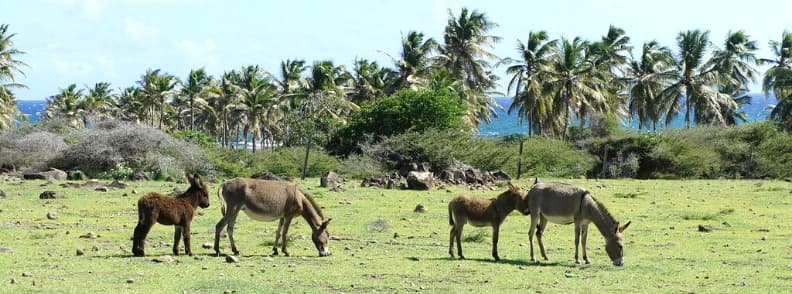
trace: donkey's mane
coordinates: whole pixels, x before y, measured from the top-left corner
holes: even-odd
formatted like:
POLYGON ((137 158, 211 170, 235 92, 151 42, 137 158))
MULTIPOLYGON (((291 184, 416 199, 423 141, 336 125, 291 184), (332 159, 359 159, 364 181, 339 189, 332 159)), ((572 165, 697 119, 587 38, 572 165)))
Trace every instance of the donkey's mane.
POLYGON ((321 218, 324 219, 324 217, 320 207, 314 200, 310 195, 301 190, 300 191, 306 199, 310 202, 314 209, 321 218))
POLYGON ((589 192, 587 190, 584 195, 584 197, 587 193, 596 204, 598 208, 601 213, 615 224, 617 221, 611 214, 608 210, 604 205, 589 192))

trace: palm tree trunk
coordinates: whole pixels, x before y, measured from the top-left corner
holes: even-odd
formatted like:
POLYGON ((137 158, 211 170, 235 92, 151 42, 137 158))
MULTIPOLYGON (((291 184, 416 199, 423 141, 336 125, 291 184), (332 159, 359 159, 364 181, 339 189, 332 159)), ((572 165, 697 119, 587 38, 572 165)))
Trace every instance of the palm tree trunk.
POLYGON ((307 138, 305 154, 303 165, 302 169, 301 180, 305 180, 307 172, 307 167, 309 156, 309 154, 312 142, 312 132, 309 132, 308 138, 307 138))
POLYGON ((190 98, 189 104, 190 112, 190 131, 194 131, 194 112, 193 103, 194 99, 191 95, 190 98))

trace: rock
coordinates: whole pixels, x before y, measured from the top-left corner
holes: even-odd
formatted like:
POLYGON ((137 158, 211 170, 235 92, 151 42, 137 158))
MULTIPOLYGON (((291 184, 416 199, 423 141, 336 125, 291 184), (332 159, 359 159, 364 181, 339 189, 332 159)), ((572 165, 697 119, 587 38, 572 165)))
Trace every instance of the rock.
POLYGON ((708 224, 704 225, 701 225, 701 223, 698 227, 698 231, 701 232, 710 232, 714 230, 715 229, 714 226, 708 224))
POLYGON ((61 187, 66 188, 77 188, 81 187, 81 185, 77 183, 71 182, 68 182, 60 184, 61 187))
POLYGON ((6 197, 6 193, 2 190, 0 190, 0 198, 4 198, 6 197))
POLYGON ((225 261, 228 263, 237 263, 239 262, 239 258, 233 255, 226 255, 225 261))
POLYGON ((12 252, 12 248, 3 246, 0 246, 0 252, 12 252))
POLYGON ((428 210, 422 204, 419 204, 414 208, 414 212, 419 213, 424 213, 428 210))
POLYGON ((202 245, 203 250, 204 249, 211 249, 213 248, 213 244, 208 242, 204 243, 202 245))
POLYGON ((344 182, 344 179, 342 178, 336 173, 332 171, 327 171, 320 179, 320 186, 323 187, 335 187, 340 184, 344 182))
POLYGON ((13 276, 10 280, 11 285, 12 284, 16 284, 17 282, 16 278, 14 277, 13 276))
POLYGON ((94 239, 98 237, 94 232, 89 232, 85 234, 78 237, 81 238, 94 239))
POLYGON ((361 183, 361 187, 375 187, 380 188, 393 189, 398 186, 402 179, 398 174, 394 173, 395 174, 382 174, 370 177, 365 177, 361 183))
POLYGON ((109 192, 109 188, 107 187, 99 187, 94 189, 95 191, 104 192, 109 192))
POLYGON ((106 187, 114 189, 123 189, 127 188, 127 184, 121 182, 117 180, 114 180, 112 183, 107 185, 106 187))
POLYGON ((406 181, 407 181, 407 188, 413 190, 430 190, 433 186, 433 173, 429 172, 417 172, 413 171, 408 173, 406 181))
POLYGON ((135 280, 133 279, 128 279, 127 278, 126 283, 130 284, 135 283, 135 280))
POLYGON ((347 190, 345 189, 340 185, 338 185, 330 189, 330 191, 335 192, 343 192, 347 190))
POLYGON ((138 191, 135 189, 134 189, 130 192, 133 194, 138 194, 138 191))
POLYGON ((76 255, 79 256, 83 256, 85 254, 84 250, 78 248, 77 250, 76 248, 76 255))
POLYGON ((83 181, 87 180, 88 178, 86 174, 83 171, 79 170, 72 170, 68 172, 68 180, 83 181))
POLYGON ((98 252, 100 249, 98 246, 94 245, 91 250, 94 252, 98 252))
POLYGON ((60 215, 56 212, 48 212, 46 215, 47 219, 54 220, 58 218, 59 216, 60 215))
POLYGON ((82 186, 87 189, 95 189, 93 190, 100 188, 105 187, 107 186, 103 183, 97 180, 87 180, 82 186))
POLYGON ((68 174, 64 171, 58 169, 52 168, 51 168, 47 171, 38 173, 43 176, 45 180, 59 181, 63 181, 68 179, 68 174))
POLYGON ((24 272, 20 275, 23 277, 32 277, 32 274, 29 272, 24 272))
POLYGON ((39 195, 39 199, 54 199, 59 198, 55 191, 44 191, 39 195))
POLYGON ((251 176, 251 178, 258 179, 266 180, 279 181, 287 181, 287 180, 270 172, 261 172, 263 173, 258 173, 251 176))
POLYGON ((146 173, 140 170, 137 170, 139 171, 135 171, 130 177, 130 180, 135 181, 141 181, 145 180, 147 181, 151 179, 146 175, 146 173))
POLYGON ((166 255, 162 256, 152 259, 153 262, 160 263, 175 263, 176 261, 177 260, 173 257, 169 255, 166 255))

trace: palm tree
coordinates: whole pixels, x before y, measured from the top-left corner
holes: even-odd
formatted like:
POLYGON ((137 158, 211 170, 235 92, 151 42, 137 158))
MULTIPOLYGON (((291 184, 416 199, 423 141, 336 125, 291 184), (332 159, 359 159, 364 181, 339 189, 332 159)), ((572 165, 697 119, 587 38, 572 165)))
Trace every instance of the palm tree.
POLYGON ((135 86, 131 86, 123 89, 120 88, 117 103, 117 107, 114 108, 115 112, 114 117, 125 120, 132 121, 138 123, 145 121, 147 114, 147 108, 143 101, 141 88, 135 86))
POLYGON ((97 116, 103 117, 111 114, 112 110, 115 106, 114 97, 110 83, 106 82, 95 83, 94 88, 88 88, 88 93, 81 102, 79 106, 83 112, 83 122, 85 127, 94 122, 97 116))
POLYGON ((141 89, 141 96, 144 100, 144 104, 149 108, 150 125, 154 125, 154 121, 155 107, 159 106, 159 129, 163 129, 163 122, 165 121, 166 107, 168 104, 168 100, 172 98, 176 92, 176 88, 180 81, 175 76, 165 73, 161 73, 160 69, 153 70, 151 69, 147 69, 146 73, 142 76, 140 81, 137 82, 141 89))
POLYGON ((729 32, 724 43, 724 48, 715 51, 710 61, 710 66, 714 66, 718 71, 724 74, 728 77, 727 82, 723 87, 727 87, 742 92, 748 92, 747 85, 752 82, 755 82, 758 72, 755 67, 760 63, 755 54, 758 49, 757 41, 753 40, 743 31, 729 32))
POLYGON ((549 37, 545 31, 538 32, 530 32, 526 42, 517 41, 517 50, 523 60, 504 59, 503 63, 515 64, 507 68, 506 73, 512 76, 508 85, 507 92, 514 91, 513 101, 508 110, 509 115, 513 111, 517 111, 519 121, 528 121, 529 137, 540 127, 543 118, 549 110, 549 101, 542 91, 542 79, 541 75, 547 71, 551 61, 556 53, 558 39, 548 41, 549 37))
POLYGON ((662 116, 665 112, 660 97, 660 93, 669 85, 674 76, 672 70, 674 63, 673 57, 671 52, 668 48, 660 46, 658 42, 654 41, 650 41, 643 44, 640 58, 637 60, 631 60, 625 73, 624 79, 627 85, 627 98, 628 96, 627 108, 630 118, 635 117, 638 119, 638 125, 639 131, 643 126, 652 125, 652 130, 656 130, 656 124, 661 120, 662 116))
POLYGON ((461 82, 459 92, 467 104, 468 115, 466 119, 472 128, 477 127, 482 120, 489 124, 491 115, 495 115, 495 108, 498 104, 492 97, 490 92, 495 86, 496 76, 491 73, 489 59, 499 59, 495 54, 490 52, 494 43, 499 41, 500 37, 488 35, 488 31, 496 27, 496 23, 492 22, 482 13, 475 10, 471 11, 464 7, 457 18, 449 9, 449 16, 444 35, 444 44, 439 48, 440 56, 438 56, 440 65, 444 67, 461 82))
POLYGON ((773 108, 769 118, 779 123, 779 127, 784 130, 792 130, 792 32, 784 31, 780 42, 774 40, 769 42, 770 47, 774 55, 774 59, 762 59, 761 62, 772 65, 766 72, 763 82, 763 91, 767 97, 772 91, 778 102, 773 108))
POLYGON ((190 71, 187 79, 183 85, 181 91, 181 96, 187 100, 190 118, 189 121, 189 128, 191 131, 195 130, 195 104, 202 106, 206 105, 206 99, 214 93, 216 93, 210 85, 212 82, 212 77, 205 72, 204 68, 198 68, 190 71))
POLYGON ((423 84, 431 69, 432 60, 430 54, 439 48, 439 44, 434 39, 430 38, 424 40, 424 34, 416 31, 409 31, 406 37, 402 36, 402 47, 399 59, 393 58, 398 71, 398 78, 393 84, 393 88, 388 91, 388 95, 405 88, 415 88, 423 84))
POLYGON ((709 41, 709 31, 694 30, 681 32, 677 38, 679 52, 676 60, 675 81, 663 91, 661 95, 667 104, 666 123, 670 122, 681 109, 681 100, 685 98, 685 124, 688 129, 691 123, 691 108, 693 112, 693 122, 700 124, 726 124, 723 117, 724 109, 736 109, 737 105, 733 98, 728 94, 721 93, 715 86, 724 84, 724 76, 716 68, 706 66, 710 63, 705 58, 706 52, 711 45, 709 41))
POLYGON ((26 53, 16 49, 12 39, 16 34, 8 33, 8 25, 4 24, 0 26, 0 130, 10 127, 16 119, 21 113, 16 106, 16 100, 11 88, 27 88, 23 84, 16 82, 16 73, 24 76, 24 72, 20 68, 29 66, 16 58, 26 53))
POLYGON ((352 82, 353 86, 352 91, 349 95, 349 99, 355 104, 360 105, 366 102, 375 100, 376 98, 384 96, 386 92, 389 88, 394 88, 390 85, 395 82, 396 78, 393 71, 387 68, 381 67, 375 62, 370 61, 366 59, 356 59, 354 65, 352 76, 352 82))
POLYGON ((604 115, 612 115, 618 118, 623 118, 628 114, 625 108, 627 97, 624 90, 626 86, 619 77, 624 75, 627 65, 628 56, 631 54, 632 48, 630 44, 630 39, 625 33, 623 29, 611 25, 606 35, 602 36, 601 40, 590 45, 588 56, 595 69, 594 74, 600 75, 599 79, 605 82, 602 90, 610 110, 604 115))
POLYGON ((291 104, 291 107, 296 107, 297 96, 294 92, 306 87, 306 79, 301 75, 306 71, 307 67, 304 60, 290 60, 288 59, 280 63, 280 76, 273 81, 278 88, 281 94, 290 100, 291 104))
POLYGON ((607 113, 609 110, 606 102, 602 85, 606 84, 601 80, 601 75, 596 74, 595 66, 586 57, 588 44, 577 37, 572 40, 562 39, 558 49, 558 54, 553 60, 543 83, 543 91, 552 97, 552 106, 553 112, 543 124, 556 134, 561 133, 563 139, 566 139, 566 132, 569 123, 573 118, 572 114, 576 114, 582 126, 589 112, 602 113, 607 113))
POLYGON ((80 107, 83 102, 84 96, 83 89, 78 89, 76 84, 72 84, 64 88, 62 88, 58 94, 51 96, 47 99, 47 106, 42 117, 44 119, 54 119, 58 118, 62 119, 72 127, 84 126, 83 119, 83 109, 80 107))

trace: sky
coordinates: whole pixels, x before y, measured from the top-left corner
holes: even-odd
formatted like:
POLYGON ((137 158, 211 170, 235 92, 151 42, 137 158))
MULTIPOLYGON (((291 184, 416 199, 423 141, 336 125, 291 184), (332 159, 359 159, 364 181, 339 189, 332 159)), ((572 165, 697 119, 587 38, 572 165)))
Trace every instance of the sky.
MULTIPOLYGON (((16 48, 27 53, 18 58, 29 65, 17 80, 30 88, 14 90, 19 100, 43 100, 69 85, 92 86, 98 82, 110 82, 116 89, 133 85, 148 68, 159 69, 184 79, 191 69, 203 67, 212 75, 218 76, 227 71, 255 63, 275 74, 280 62, 287 59, 304 59, 310 64, 314 61, 327 59, 350 68, 355 58, 364 58, 393 67, 391 56, 399 56, 401 37, 414 29, 440 41, 451 10, 456 16, 462 7, 478 10, 499 25, 489 33, 502 38, 491 50, 500 57, 518 57, 515 47, 518 39, 524 41, 530 31, 546 30, 552 38, 573 38, 577 36, 593 41, 599 40, 611 24, 623 28, 631 39, 636 56, 643 42, 653 39, 674 50, 676 46, 675 38, 681 31, 694 29, 709 30, 711 42, 720 47, 729 31, 744 30, 760 44, 759 56, 770 58, 767 41, 780 39, 783 31, 792 29, 792 1, 624 0, 471 1, 451 0, 345 0, 323 1, 293 0, 289 1, 195 0, 0 0, 0 23, 9 25, 16 48)), ((505 66, 494 70, 501 78, 497 91, 506 92, 505 66)), ((760 91, 760 86, 752 85, 751 91, 760 91)))

